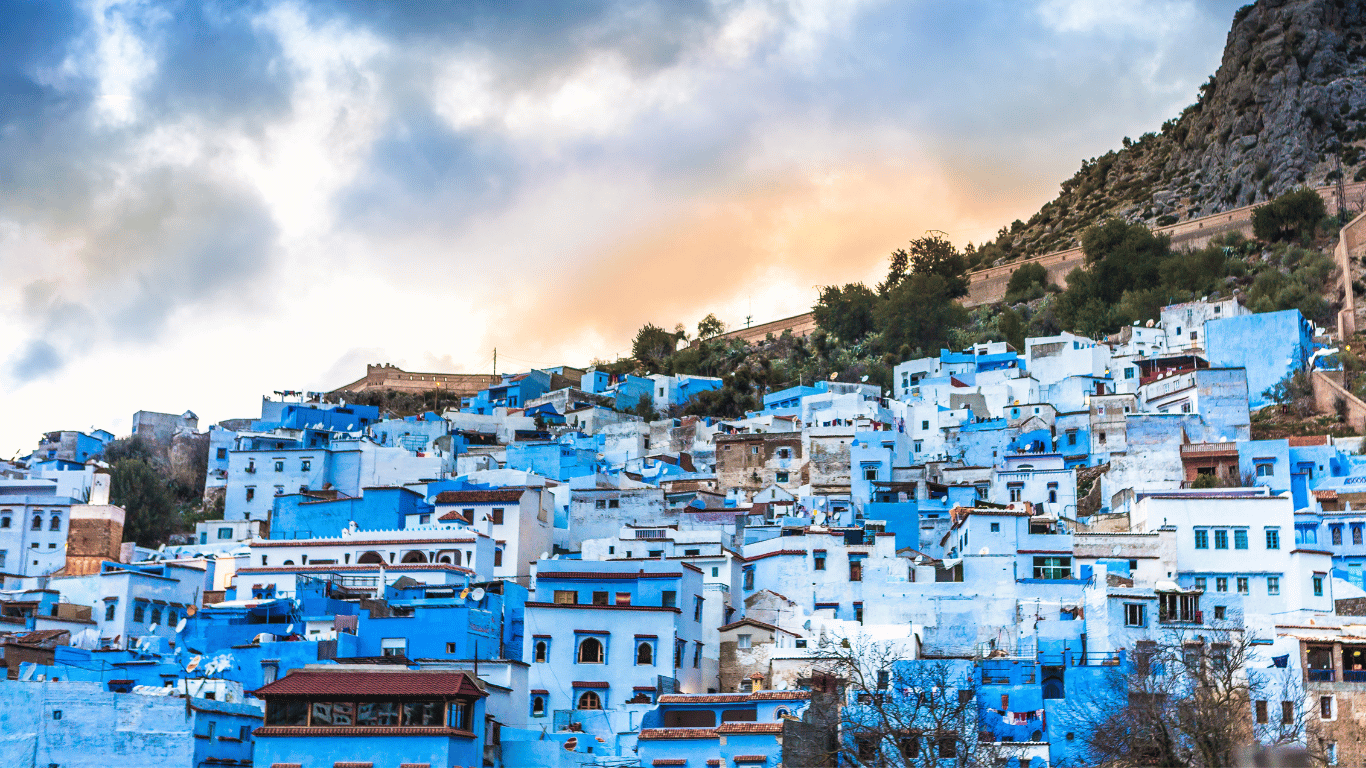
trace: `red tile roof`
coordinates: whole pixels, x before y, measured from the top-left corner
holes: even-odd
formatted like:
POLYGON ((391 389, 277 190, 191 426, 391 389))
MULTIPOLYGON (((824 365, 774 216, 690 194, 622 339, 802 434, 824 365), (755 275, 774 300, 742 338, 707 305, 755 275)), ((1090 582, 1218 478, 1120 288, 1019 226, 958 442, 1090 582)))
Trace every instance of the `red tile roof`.
POLYGON ((664 694, 659 697, 659 703, 735 703, 764 700, 769 701, 775 700, 782 701, 804 701, 810 699, 810 693, 806 691, 759 691, 751 694, 740 693, 720 694, 664 694))
POLYGON ((464 671, 448 672, 402 671, 296 670, 284 677, 255 691, 255 695, 262 698, 276 696, 472 696, 482 697, 486 695, 464 671))
POLYGON ((1316 499, 1323 500, 1333 500, 1337 499, 1338 495, 1336 490, 1328 489, 1322 490, 1313 490, 1313 494, 1316 499))
POLYGON ((496 490, 443 491, 438 494, 434 500, 434 504, 484 503, 505 502, 514 502, 520 500, 526 489, 504 489, 496 490))
POLYGON ((681 613, 680 609, 676 607, 623 605, 567 604, 561 603, 527 602, 525 608, 581 609, 610 610, 627 611, 649 611, 681 613))
POLYGON ((393 545, 404 546, 422 544, 470 543, 478 541, 475 536, 457 538, 393 539, 368 540, 356 539, 310 539, 272 540, 255 540, 249 545, 254 548, 267 547, 326 546, 332 545, 352 547, 393 545))
POLYGON ((746 562, 751 562, 769 557, 789 555, 804 555, 809 554, 804 550, 780 550, 742 558, 746 562))
POLYGON ((633 572, 619 572, 565 571, 549 571, 537 573, 537 580, 554 580, 558 579, 575 580, 617 580, 640 579, 675 579, 683 577, 681 572, 649 572, 641 570, 633 572))
POLYGON ((638 735, 638 740, 698 739, 711 738, 717 738, 716 730, 709 728, 652 728, 641 730, 638 735))
POLYGON ((765 734, 770 733, 781 734, 783 727, 782 723, 729 722, 728 722, 720 725, 715 729, 718 734, 765 734))
POLYGON ((684 766, 687 764, 687 760, 682 758, 661 758, 652 760, 652 766, 684 766))
POLYGON ((346 726, 264 726, 254 730, 253 734, 258 737, 347 736, 456 736, 466 738, 474 738, 475 734, 469 731, 444 727, 346 726))
POLYGON ((1313 435, 1309 436, 1291 436, 1287 438, 1289 447, 1301 447, 1327 445, 1329 442, 1327 435, 1313 435))
POLYGON ((572 681, 572 687, 577 688, 582 688, 605 689, 610 688, 610 683, 603 681, 572 681))
POLYGON ((737 755, 732 758, 736 764, 743 763, 765 763, 768 761, 768 757, 764 755, 737 755))
POLYGON ((720 627, 718 631, 725 631, 742 626, 754 626, 771 631, 786 633, 800 638, 799 634, 770 624, 753 619, 748 618, 744 618, 740 620, 720 627))

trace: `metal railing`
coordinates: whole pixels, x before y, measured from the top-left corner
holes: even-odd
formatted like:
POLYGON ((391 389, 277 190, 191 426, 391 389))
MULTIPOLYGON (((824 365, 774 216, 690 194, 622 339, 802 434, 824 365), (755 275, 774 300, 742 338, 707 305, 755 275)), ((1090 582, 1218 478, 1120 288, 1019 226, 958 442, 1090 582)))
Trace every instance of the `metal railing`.
POLYGON ((1331 669, 1310 669, 1306 671, 1308 680, 1312 682, 1333 682, 1335 679, 1335 670, 1331 669))

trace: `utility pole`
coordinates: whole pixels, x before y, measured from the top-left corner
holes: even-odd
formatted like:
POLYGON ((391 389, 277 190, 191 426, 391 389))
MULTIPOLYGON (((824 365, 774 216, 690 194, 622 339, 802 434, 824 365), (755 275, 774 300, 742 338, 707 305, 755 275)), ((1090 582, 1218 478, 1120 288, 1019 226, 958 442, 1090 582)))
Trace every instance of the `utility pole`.
POLYGON ((496 376, 497 374, 497 352, 496 347, 493 350, 493 375, 496 376))

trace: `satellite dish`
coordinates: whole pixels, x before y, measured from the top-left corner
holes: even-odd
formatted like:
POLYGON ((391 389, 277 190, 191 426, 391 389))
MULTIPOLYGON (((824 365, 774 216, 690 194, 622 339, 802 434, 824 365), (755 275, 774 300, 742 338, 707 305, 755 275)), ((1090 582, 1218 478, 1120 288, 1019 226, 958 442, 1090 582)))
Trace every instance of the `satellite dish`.
POLYGON ((197 607, 193 605, 186 607, 185 614, 189 617, 193 617, 198 611, 197 607))
POLYGON ((486 596, 486 591, 482 588, 476 587, 470 594, 472 599, 477 602, 482 600, 486 596))
POLYGON ((567 751, 575 751, 577 744, 577 737, 571 737, 564 742, 564 749, 567 751))
POLYGON ((461 591, 460 596, 462 600, 467 598, 471 591, 469 587, 467 587, 461 591))
POLYGON ((1115 545, 1112 550, 1112 554, 1116 556, 1120 555, 1122 551, 1121 545, 1115 545))
POLYGON ((539 559, 546 560, 544 559, 549 559, 550 556, 548 552, 542 552, 539 559))
POLYGON ((154 623, 149 626, 148 633, 150 635, 155 633, 159 627, 159 624, 154 623))
POLYGON ((174 630, 176 634, 182 633, 185 629, 187 624, 187 620, 182 617, 177 623, 174 630))
POLYGON ((186 664, 186 672, 190 673, 194 671, 198 668, 202 660, 202 656, 196 655, 186 664))
POLYGON ((290 623, 287 627, 286 631, 286 635, 290 635, 294 634, 294 624, 290 623))
POLYGON ((984 546, 980 549, 978 554, 981 556, 987 556, 989 553, 989 548, 984 546))

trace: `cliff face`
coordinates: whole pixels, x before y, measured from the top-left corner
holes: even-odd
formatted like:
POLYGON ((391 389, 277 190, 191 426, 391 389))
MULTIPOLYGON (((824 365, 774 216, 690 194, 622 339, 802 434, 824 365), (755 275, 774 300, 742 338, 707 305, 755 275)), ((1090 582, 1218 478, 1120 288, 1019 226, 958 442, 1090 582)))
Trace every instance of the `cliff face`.
POLYGON ((1219 69, 1201 89, 1197 102, 1155 131, 1101 157, 1086 161, 1076 175, 1062 184, 1062 193, 1026 222, 1017 222, 976 254, 978 266, 1074 246, 1084 227, 1110 215, 1158 226, 1270 199, 1301 184, 1318 185, 1336 180, 1339 166, 1347 181, 1366 179, 1366 24, 1366 3, 1361 0, 1260 0, 1236 13, 1219 69))

